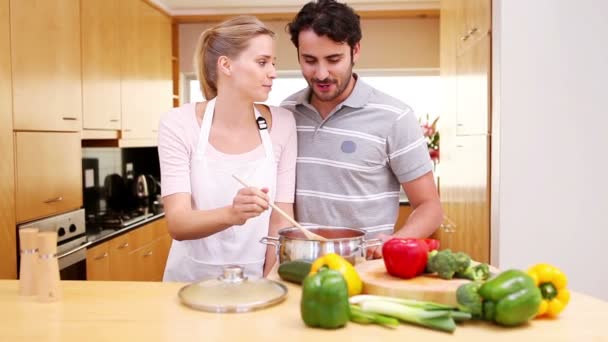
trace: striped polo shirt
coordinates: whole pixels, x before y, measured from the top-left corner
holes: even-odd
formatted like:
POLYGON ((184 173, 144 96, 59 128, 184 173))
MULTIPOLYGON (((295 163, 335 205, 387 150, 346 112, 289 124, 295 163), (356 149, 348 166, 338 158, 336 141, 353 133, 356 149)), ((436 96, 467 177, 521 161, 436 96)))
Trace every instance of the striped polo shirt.
POLYGON ((320 225, 328 227, 345 227, 365 229, 368 238, 380 233, 391 234, 398 216, 400 183, 411 181, 432 171, 428 149, 416 116, 410 107, 398 100, 373 88, 358 77, 353 90, 347 99, 336 107, 324 121, 309 101, 310 89, 305 89, 287 98, 281 105, 295 113, 298 137, 298 152, 296 174, 296 191, 295 208, 297 220, 303 225, 320 225))

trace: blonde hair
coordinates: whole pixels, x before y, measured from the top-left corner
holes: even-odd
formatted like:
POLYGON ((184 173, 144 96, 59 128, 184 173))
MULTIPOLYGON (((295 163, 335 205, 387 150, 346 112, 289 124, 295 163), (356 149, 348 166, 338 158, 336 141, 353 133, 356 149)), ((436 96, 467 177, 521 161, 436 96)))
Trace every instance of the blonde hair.
POLYGON ((207 100, 209 100, 217 96, 217 62, 219 57, 224 56, 231 58, 235 58, 244 50, 248 47, 249 41, 259 35, 267 35, 274 37, 275 33, 266 27, 260 20, 253 16, 247 16, 243 15, 234 17, 205 30, 200 36, 195 50, 194 59, 195 68, 202 92, 207 100))

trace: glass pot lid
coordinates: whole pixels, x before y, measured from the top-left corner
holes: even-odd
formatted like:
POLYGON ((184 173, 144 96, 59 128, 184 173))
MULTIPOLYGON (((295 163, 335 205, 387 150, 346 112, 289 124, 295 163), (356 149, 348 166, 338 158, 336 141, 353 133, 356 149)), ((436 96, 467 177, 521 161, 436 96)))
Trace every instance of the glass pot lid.
POLYGON ((180 289, 178 295, 182 303, 192 308, 199 310, 218 313, 231 312, 247 312, 271 306, 283 301, 286 297, 287 293, 287 289, 284 285, 274 281, 263 278, 250 279, 244 275, 242 267, 237 265, 228 265, 223 268, 223 274, 217 278, 213 278, 187 285, 180 289))

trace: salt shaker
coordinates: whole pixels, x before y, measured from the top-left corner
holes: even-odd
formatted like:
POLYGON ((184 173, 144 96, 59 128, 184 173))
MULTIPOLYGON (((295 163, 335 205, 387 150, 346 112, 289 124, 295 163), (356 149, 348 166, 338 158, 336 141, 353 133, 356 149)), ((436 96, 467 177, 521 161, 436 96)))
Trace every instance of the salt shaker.
POLYGON ((37 242, 37 237, 39 230, 38 228, 25 228, 19 230, 20 252, 19 290, 19 294, 23 296, 33 296, 37 294, 36 281, 38 257, 37 242))
POLYGON ((39 259, 38 264, 37 297, 39 301, 48 302, 55 301, 61 299, 62 293, 61 294, 59 267, 56 253, 57 251, 57 233, 48 231, 38 233, 37 239, 38 243, 38 253, 39 259))

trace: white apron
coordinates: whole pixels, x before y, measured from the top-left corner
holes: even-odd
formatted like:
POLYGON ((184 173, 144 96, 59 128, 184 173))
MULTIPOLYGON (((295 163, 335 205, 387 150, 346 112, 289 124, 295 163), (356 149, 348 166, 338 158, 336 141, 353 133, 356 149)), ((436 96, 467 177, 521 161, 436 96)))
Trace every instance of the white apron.
MULTIPOLYGON (((247 276, 262 277, 266 250, 266 245, 259 242, 261 238, 268 235, 270 210, 266 210, 259 216, 248 220, 244 225, 231 227, 210 236, 196 240, 178 241, 173 239, 162 281, 195 282, 208 277, 216 277, 222 274, 222 265, 235 264, 243 266, 247 276)), ((191 164, 191 184, 193 208, 197 210, 209 210, 231 205, 234 197, 242 186, 231 175, 236 174, 251 186, 260 188, 268 187, 270 201, 274 201, 276 190, 277 167, 270 137, 267 129, 259 130, 265 154, 264 158, 247 162, 232 160, 208 160, 205 153, 209 145, 209 135, 214 114, 215 99, 208 102, 202 122, 198 143, 191 164)), ((260 117, 260 113, 254 108, 256 119, 260 117)))

